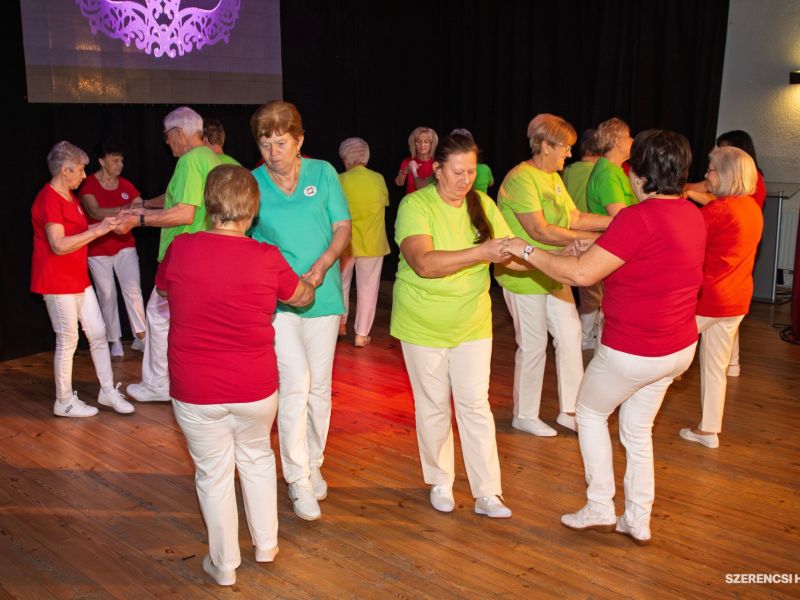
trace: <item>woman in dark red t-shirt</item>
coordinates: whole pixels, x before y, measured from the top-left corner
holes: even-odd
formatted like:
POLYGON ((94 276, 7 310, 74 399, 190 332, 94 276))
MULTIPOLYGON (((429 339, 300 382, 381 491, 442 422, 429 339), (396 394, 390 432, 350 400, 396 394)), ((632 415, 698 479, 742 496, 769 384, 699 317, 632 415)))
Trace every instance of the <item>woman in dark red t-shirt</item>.
POLYGON ((253 537, 256 562, 271 562, 278 550, 275 458, 270 447, 270 432, 277 408, 278 374, 272 321, 277 302, 304 307, 314 299, 314 287, 298 278, 277 248, 245 236, 259 207, 259 191, 254 177, 241 166, 221 165, 210 171, 205 188, 205 204, 213 227, 210 231, 180 235, 172 242, 156 274, 156 290, 168 299, 171 317, 168 350, 170 393, 176 418, 187 439, 188 447, 196 468, 196 490, 208 532, 209 550, 202 567, 220 585, 233 585, 241 559, 238 542, 238 526, 234 480, 234 467, 239 471, 249 528, 253 537))
POLYGON ((135 409, 113 385, 113 375, 104 324, 97 300, 89 281, 87 262, 87 244, 110 231, 120 222, 114 218, 105 218, 101 222, 89 225, 74 192, 86 176, 84 169, 89 160, 84 151, 65 141, 56 144, 48 154, 47 161, 52 178, 38 194, 32 207, 33 249, 31 291, 42 294, 56 335, 54 362, 56 397, 54 415, 68 417, 89 417, 97 414, 97 408, 83 403, 72 388, 73 356, 78 344, 78 323, 80 322, 89 342, 92 358, 101 387, 97 401, 121 413, 132 413, 135 409))
POLYGON ((751 196, 756 188, 757 171, 754 160, 744 151, 734 147, 722 147, 712 150, 706 178, 710 191, 717 197, 701 209, 708 233, 703 282, 697 306, 697 323, 700 334, 701 394, 702 419, 698 427, 681 429, 679 433, 682 438, 710 448, 718 448, 726 391, 727 379, 726 374, 740 323, 749 310, 753 289, 752 273, 757 249, 763 227, 762 212, 751 196))
MULTIPOLYGON (((536 249, 526 261, 561 283, 583 286, 604 280, 603 312, 606 318, 599 349, 587 368, 578 393, 576 412, 579 441, 588 483, 586 507, 561 517, 562 524, 574 530, 616 531, 630 536, 638 545, 650 542, 649 525, 654 497, 654 472, 652 438, 652 425, 670 383, 691 365, 698 336, 695 321, 696 297, 702 282, 706 232, 699 210, 681 194, 692 156, 685 136, 666 131, 650 130, 638 134, 631 149, 631 186, 640 203, 619 212, 603 235, 581 256, 558 256, 536 249), (619 436, 626 449, 625 513, 617 519, 613 500, 615 487, 608 417, 619 405, 619 436)), ((513 256, 524 257, 524 242, 513 240, 507 244, 513 256)))
MULTIPOLYGON (((139 264, 135 241, 132 232, 121 234, 111 232, 89 244, 88 251, 90 269, 106 327, 112 357, 122 357, 124 353, 122 345, 115 276, 119 281, 134 339, 132 349, 144 352, 145 322, 145 309, 141 290, 139 264)), ((98 222, 107 216, 116 216, 122 209, 144 204, 140 194, 130 181, 121 176, 123 165, 123 147, 111 137, 99 143, 96 148, 100 169, 86 178, 78 193, 90 223, 98 222)))
POLYGON ((408 143, 410 155, 401 162, 400 169, 395 179, 396 185, 404 187, 407 195, 428 184, 428 178, 433 177, 433 158, 438 142, 438 136, 432 128, 422 126, 414 129, 409 136, 408 143))

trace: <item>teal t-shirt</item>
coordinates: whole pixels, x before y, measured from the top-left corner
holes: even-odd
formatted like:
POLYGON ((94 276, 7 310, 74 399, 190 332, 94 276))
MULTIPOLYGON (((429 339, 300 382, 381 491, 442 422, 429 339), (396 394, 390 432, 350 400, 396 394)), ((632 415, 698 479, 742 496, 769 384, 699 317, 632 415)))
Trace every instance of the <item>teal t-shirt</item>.
MULTIPOLYGON (((253 239, 277 246, 293 270, 300 275, 304 274, 329 246, 333 238, 332 223, 350 220, 350 212, 335 169, 326 161, 302 158, 298 185, 293 194, 288 196, 274 184, 263 164, 252 172, 259 186, 260 194, 260 209, 250 233, 253 239)), ((278 303, 278 312, 291 312, 307 318, 340 314, 344 313, 344 306, 339 265, 338 259, 327 271, 322 284, 316 290, 315 300, 308 307, 294 307, 278 303)))
POLYGON ((563 181, 578 210, 583 213, 588 212, 586 195, 588 180, 594 167, 594 162, 580 161, 568 165, 564 170, 562 176, 563 181))
POLYGON ((187 204, 195 207, 194 220, 189 224, 176 226, 161 229, 158 262, 162 261, 170 244, 174 238, 183 233, 192 233, 209 229, 210 225, 207 220, 204 198, 204 192, 207 176, 212 169, 220 164, 219 158, 212 150, 205 146, 198 146, 183 154, 178 160, 172 177, 167 187, 164 205, 164 209, 168 209, 178 204, 187 204))
POLYGON ((623 169, 602 156, 597 160, 589 178, 586 192, 588 212, 604 216, 608 214, 606 207, 610 204, 619 203, 630 206, 638 202, 633 193, 630 182, 623 169))

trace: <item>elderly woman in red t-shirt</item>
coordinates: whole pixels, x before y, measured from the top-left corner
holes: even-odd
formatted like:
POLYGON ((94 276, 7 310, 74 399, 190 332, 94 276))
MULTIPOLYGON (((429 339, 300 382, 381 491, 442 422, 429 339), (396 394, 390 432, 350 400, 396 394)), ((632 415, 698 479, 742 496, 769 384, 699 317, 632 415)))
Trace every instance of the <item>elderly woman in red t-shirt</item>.
POLYGON ((702 286, 697 307, 697 324, 701 337, 700 347, 702 420, 699 427, 681 429, 679 435, 683 438, 710 448, 718 448, 727 384, 726 373, 740 323, 749 310, 753 289, 752 273, 757 249, 763 227, 762 211, 751 196, 756 189, 757 171, 753 159, 744 151, 734 147, 716 147, 710 154, 710 162, 706 175, 707 186, 715 198, 701 209, 708 233, 702 286))
MULTIPOLYGON (((694 355, 698 335, 694 317, 698 291, 702 282, 706 232, 699 210, 681 195, 692 157, 687 139, 682 135, 662 130, 648 130, 639 134, 632 145, 630 183, 639 203, 619 212, 605 233, 581 256, 558 256, 536 249, 526 261, 563 284, 585 286, 604 280, 602 308, 606 320, 598 351, 587 368, 578 393, 576 412, 579 441, 588 484, 586 506, 575 513, 562 515, 561 523, 574 530, 592 529, 629 535, 638 544, 647 544, 651 536, 649 525, 654 497, 654 472, 652 440, 652 425, 671 381, 689 367, 694 355), (624 481, 625 512, 617 519, 613 500, 615 487, 608 417, 619 406, 619 436, 626 449, 627 465, 624 481)), ((523 257, 524 242, 510 240, 507 247, 515 257, 523 257)))
POLYGON ((56 337, 54 360, 56 399, 53 411, 56 416, 71 417, 89 417, 97 414, 98 409, 81 401, 72 387, 73 358, 78 342, 79 321, 89 342, 91 355, 101 387, 97 402, 125 414, 132 413, 135 409, 113 385, 113 376, 105 327, 97 299, 89 281, 87 257, 87 244, 106 234, 119 224, 119 219, 107 218, 90 226, 74 192, 86 176, 84 168, 88 161, 87 153, 68 142, 62 141, 54 145, 46 158, 52 178, 38 194, 32 207, 33 249, 31 291, 43 295, 56 337))
MULTIPOLYGON (((112 232, 90 243, 88 247, 89 265, 106 327, 112 357, 122 357, 124 353, 122 345, 115 276, 119 281, 131 328, 135 338, 131 348, 144 352, 145 322, 145 309, 141 290, 139 264, 133 233, 116 234, 112 232)), ((143 204, 139 191, 121 174, 123 167, 123 148, 113 137, 99 142, 96 148, 100 168, 86 179, 80 189, 80 199, 91 223, 97 222, 108 216, 115 216, 124 208, 143 204)))
POLYGON ((258 562, 272 562, 278 551, 275 459, 270 446, 270 433, 277 409, 278 374, 272 322, 277 301, 294 306, 305 306, 314 299, 314 287, 298 278, 277 248, 245 236, 259 207, 259 192, 256 180, 241 166, 221 165, 210 171, 205 188, 205 205, 213 228, 207 232, 179 235, 171 244, 155 278, 157 292, 168 299, 171 316, 168 351, 170 390, 176 419, 186 437, 190 454, 196 466, 196 490, 208 532, 209 554, 203 560, 203 569, 220 585, 234 585, 241 560, 238 539, 238 522, 234 481, 234 467, 239 472, 247 518, 258 562))

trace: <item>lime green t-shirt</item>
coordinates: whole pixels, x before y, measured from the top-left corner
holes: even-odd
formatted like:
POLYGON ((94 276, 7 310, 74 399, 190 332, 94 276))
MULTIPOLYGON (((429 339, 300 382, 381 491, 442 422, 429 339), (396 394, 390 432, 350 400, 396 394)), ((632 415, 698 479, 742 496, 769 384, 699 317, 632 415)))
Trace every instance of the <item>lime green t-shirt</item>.
POLYGON ((626 207, 638 203, 633 193, 630 182, 623 169, 602 156, 595 164, 587 184, 587 202, 588 212, 600 215, 607 215, 606 205, 623 202, 626 207))
POLYGON ((352 231, 351 242, 343 255, 357 257, 372 257, 383 256, 390 253, 385 224, 385 207, 389 205, 389 197, 386 184, 382 175, 361 165, 339 174, 339 180, 348 204, 352 221, 352 231))
POLYGON ((222 153, 217 155, 219 159, 221 164, 231 165, 238 166, 242 165, 234 158, 226 154, 222 153))
MULTIPOLYGON (((490 277, 488 263, 477 263, 445 277, 423 278, 416 274, 401 253, 393 294, 391 321, 391 335, 406 342, 429 347, 454 347, 464 342, 492 338, 491 303, 489 292, 490 277)), ((399 246, 406 237, 425 234, 432 238, 434 250, 455 251, 474 247, 476 232, 468 214, 466 200, 458 209, 441 200, 435 185, 429 185, 405 197, 399 206, 395 229, 395 239, 399 246)), ((477 192, 495 238, 510 236, 511 232, 493 201, 487 195, 477 192)))
POLYGON ((204 189, 208 174, 212 169, 220 164, 219 159, 214 151, 205 146, 199 146, 190 150, 179 158, 172 177, 167 187, 164 208, 166 210, 178 204, 187 204, 195 207, 194 219, 191 224, 162 228, 160 239, 158 261, 162 261, 170 244, 174 238, 183 233, 192 233, 209 229, 209 223, 207 223, 204 199, 204 189))
MULTIPOLYGON (((559 250, 563 247, 539 242, 531 238, 516 217, 516 213, 530 213, 542 211, 546 222, 565 228, 570 228, 571 213, 576 207, 565 186, 557 172, 547 173, 536 168, 526 161, 513 168, 504 179, 498 193, 498 205, 502 214, 514 235, 539 248, 547 250, 559 250)), ((516 294, 545 294, 561 288, 560 284, 536 269, 525 272, 512 271, 498 265, 495 270, 495 278, 502 287, 516 294)))
POLYGON ((478 163, 476 166, 476 177, 473 185, 473 189, 487 194, 488 187, 493 183, 493 176, 490 167, 483 163, 478 163))
POLYGON ((588 180, 594 167, 594 162, 581 161, 570 164, 563 170, 562 179, 578 210, 582 212, 588 212, 586 194, 588 180))

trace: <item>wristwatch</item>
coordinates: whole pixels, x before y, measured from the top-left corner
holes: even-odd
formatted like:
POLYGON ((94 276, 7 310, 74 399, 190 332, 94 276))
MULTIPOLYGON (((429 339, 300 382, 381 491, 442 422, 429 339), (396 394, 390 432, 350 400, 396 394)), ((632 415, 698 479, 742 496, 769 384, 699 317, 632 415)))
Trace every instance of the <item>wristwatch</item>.
POLYGON ((142 227, 146 226, 145 225, 145 218, 144 214, 140 214, 139 217, 139 225, 142 227))
POLYGON ((530 254, 532 254, 534 250, 534 246, 532 245, 527 245, 523 250, 522 257, 526 262, 529 258, 530 254))

